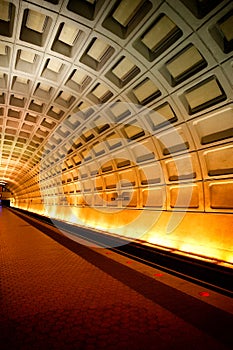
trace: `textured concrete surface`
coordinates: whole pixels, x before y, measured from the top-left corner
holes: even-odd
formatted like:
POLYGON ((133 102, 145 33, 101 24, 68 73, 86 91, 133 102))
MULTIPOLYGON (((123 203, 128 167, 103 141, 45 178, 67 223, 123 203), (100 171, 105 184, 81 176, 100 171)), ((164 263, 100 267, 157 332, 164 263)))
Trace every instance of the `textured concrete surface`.
POLYGON ((102 254, 73 242, 64 243, 56 241, 6 209, 0 209, 0 259, 1 264, 0 285, 1 296, 0 303, 0 349, 101 349, 209 349, 218 350, 231 348, 232 315, 227 313, 153 279, 123 264, 108 258, 102 254))

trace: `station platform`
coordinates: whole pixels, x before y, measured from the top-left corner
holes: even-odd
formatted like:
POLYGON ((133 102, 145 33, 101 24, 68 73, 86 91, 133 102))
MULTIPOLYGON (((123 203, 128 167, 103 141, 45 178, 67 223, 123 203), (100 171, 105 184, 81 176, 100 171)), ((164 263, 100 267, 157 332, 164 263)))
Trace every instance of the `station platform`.
POLYGON ((231 298, 168 274, 157 269, 117 254, 105 248, 91 248, 63 237, 55 240, 19 217, 8 208, 0 208, 0 293, 0 349, 37 349, 114 350, 175 349, 216 350, 231 349, 233 344, 233 302, 231 298))

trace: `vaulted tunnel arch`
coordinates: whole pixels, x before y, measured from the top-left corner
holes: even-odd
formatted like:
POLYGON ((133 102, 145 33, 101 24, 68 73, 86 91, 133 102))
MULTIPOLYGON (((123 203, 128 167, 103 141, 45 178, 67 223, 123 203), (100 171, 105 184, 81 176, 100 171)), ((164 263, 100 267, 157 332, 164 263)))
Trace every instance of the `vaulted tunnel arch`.
POLYGON ((202 255, 217 261, 233 262, 231 229, 232 225, 232 175, 233 171, 232 142, 233 133, 232 76, 232 27, 233 13, 231 1, 186 1, 138 0, 106 1, 68 0, 46 1, 0 0, 0 102, 1 154, 0 179, 6 181, 13 195, 11 199, 13 206, 63 220, 124 236, 136 238, 179 251, 202 255))

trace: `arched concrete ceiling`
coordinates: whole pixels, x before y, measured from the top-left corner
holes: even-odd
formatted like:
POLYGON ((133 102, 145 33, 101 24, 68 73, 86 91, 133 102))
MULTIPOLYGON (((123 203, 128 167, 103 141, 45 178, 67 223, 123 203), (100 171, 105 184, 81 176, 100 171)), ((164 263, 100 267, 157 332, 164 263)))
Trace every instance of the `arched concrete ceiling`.
MULTIPOLYGON (((233 170, 232 148, 233 126, 232 98, 233 74, 232 62, 233 36, 233 11, 232 1, 144 0, 128 0, 116 1, 92 0, 0 1, 0 104, 1 150, 0 179, 6 181, 15 195, 15 205, 36 211, 46 212, 45 206, 59 217, 57 208, 62 206, 117 209, 126 208, 128 212, 147 208, 151 216, 158 212, 183 212, 212 214, 207 220, 213 220, 216 214, 226 214, 228 224, 233 205, 231 192, 233 188, 232 176, 233 170)), ((89 218, 85 222, 93 226, 101 226, 89 218)))

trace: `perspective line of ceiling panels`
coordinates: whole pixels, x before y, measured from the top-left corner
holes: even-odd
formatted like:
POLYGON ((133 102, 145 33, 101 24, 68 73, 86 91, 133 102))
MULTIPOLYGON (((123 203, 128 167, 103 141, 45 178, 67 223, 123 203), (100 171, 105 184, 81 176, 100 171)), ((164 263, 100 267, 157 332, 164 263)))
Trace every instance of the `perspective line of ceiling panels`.
POLYGON ((126 208, 130 211, 141 209, 169 211, 177 210, 204 213, 232 213, 233 205, 233 159, 232 155, 233 119, 232 91, 233 83, 233 2, 216 0, 121 0, 116 1, 92 0, 46 0, 28 1, 16 0, 6 1, 0 0, 0 121, 1 137, 0 180, 5 181, 14 196, 12 203, 33 211, 44 212, 46 207, 55 206, 126 208))

